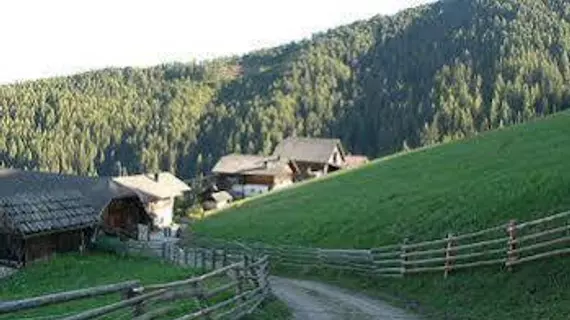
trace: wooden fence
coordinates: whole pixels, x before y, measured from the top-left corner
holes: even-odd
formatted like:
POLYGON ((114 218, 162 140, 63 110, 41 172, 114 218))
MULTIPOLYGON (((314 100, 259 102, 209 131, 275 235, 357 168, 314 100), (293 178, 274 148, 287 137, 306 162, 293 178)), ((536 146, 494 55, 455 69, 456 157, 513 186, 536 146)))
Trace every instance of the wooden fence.
MULTIPOLYGON (((13 313, 16 318, 20 318, 21 313, 27 310, 46 307, 51 305, 62 304, 77 300, 90 299, 120 293, 122 299, 114 303, 98 307, 78 313, 57 318, 67 320, 106 319, 116 319, 119 314, 130 319, 175 319, 179 320, 202 319, 238 319, 254 311, 264 300, 270 292, 268 280, 269 270, 269 260, 267 256, 257 257, 242 255, 238 262, 229 263, 229 259, 225 259, 226 265, 199 276, 172 282, 144 286, 137 280, 66 292, 57 293, 20 300, 0 302, 0 315, 4 314, 13 313)), ((213 249, 209 256, 216 256, 213 249)), ((216 266, 220 264, 215 262, 209 266, 216 266)))
MULTIPOLYGON (((289 266, 325 268, 348 271, 373 276, 400 277, 407 275, 431 272, 441 272, 445 278, 454 271, 463 269, 494 265, 509 270, 520 264, 570 253, 570 212, 563 212, 549 217, 522 223, 512 220, 508 223, 496 227, 465 234, 457 234, 449 233, 445 238, 422 242, 412 242, 405 240, 400 243, 376 248, 361 250, 311 248, 287 246, 270 246, 256 243, 247 245, 257 253, 270 256, 274 264, 289 266)), ((194 238, 192 242, 204 246, 239 250, 239 246, 220 240, 194 238)))
POLYGON ((181 247, 175 242, 151 241, 130 241, 125 244, 124 252, 131 254, 162 257, 162 259, 178 265, 187 266, 195 269, 207 271, 226 266, 230 263, 241 261, 245 255, 250 258, 254 256, 254 251, 250 249, 246 251, 240 246, 239 250, 232 247, 222 248, 192 247, 181 247))

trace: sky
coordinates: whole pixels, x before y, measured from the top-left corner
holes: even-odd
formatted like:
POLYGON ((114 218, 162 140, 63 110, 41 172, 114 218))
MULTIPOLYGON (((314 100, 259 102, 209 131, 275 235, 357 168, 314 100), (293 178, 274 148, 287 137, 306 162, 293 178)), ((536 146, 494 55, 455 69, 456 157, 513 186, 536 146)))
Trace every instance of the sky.
POLYGON ((313 33, 381 14, 393 14, 405 8, 420 5, 434 0, 333 0, 292 0, 284 1, 254 0, 210 0, 204 1, 146 0, 0 0, 0 9, 2 15, 0 22, 0 84, 60 75, 64 75, 112 66, 147 66, 177 61, 185 62, 242 53, 261 48, 274 46, 308 37, 313 33))

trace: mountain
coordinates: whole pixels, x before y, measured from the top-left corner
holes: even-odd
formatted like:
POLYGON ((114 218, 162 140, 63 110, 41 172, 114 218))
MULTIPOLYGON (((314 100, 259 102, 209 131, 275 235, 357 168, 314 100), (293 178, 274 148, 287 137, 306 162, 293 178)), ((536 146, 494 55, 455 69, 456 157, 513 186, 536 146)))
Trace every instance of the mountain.
POLYGON ((483 131, 522 122, 567 108, 570 101, 570 4, 562 0, 446 0, 404 11, 394 16, 379 16, 315 35, 310 39, 244 55, 198 63, 164 65, 143 69, 130 68, 101 70, 72 76, 0 86, 0 163, 6 166, 99 175, 165 169, 186 177, 208 170, 218 157, 228 152, 267 153, 284 137, 292 134, 312 136, 333 136, 341 138, 349 150, 373 157, 390 154, 400 150, 467 137, 483 131))

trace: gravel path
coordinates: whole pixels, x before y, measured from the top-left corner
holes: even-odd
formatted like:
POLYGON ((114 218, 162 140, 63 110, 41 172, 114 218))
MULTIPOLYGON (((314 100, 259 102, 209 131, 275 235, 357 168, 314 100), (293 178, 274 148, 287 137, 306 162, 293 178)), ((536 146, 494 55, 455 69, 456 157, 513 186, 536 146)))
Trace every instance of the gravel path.
POLYGON ((271 277, 270 280, 273 293, 280 299, 288 305, 291 310, 295 320, 367 320, 371 319, 384 320, 419 320, 419 317, 412 315, 401 309, 395 308, 384 302, 373 299, 364 295, 336 287, 312 281, 290 279, 278 277, 271 277))

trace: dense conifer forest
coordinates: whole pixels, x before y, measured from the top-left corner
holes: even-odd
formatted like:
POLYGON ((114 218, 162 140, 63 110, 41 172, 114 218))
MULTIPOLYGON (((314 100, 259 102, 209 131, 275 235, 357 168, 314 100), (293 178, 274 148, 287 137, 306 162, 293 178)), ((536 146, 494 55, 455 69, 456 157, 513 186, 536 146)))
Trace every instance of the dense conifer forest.
POLYGON ((289 135, 339 137, 350 151, 376 157, 406 149, 463 138, 484 131, 522 122, 567 108, 570 103, 570 3, 563 0, 444 0, 437 3, 407 10, 393 16, 379 16, 324 32, 305 40, 240 56, 193 63, 163 65, 149 68, 106 69, 70 76, 0 86, 0 166, 94 175, 170 170, 185 178, 208 171, 219 156, 229 152, 269 154, 277 142, 289 135))

